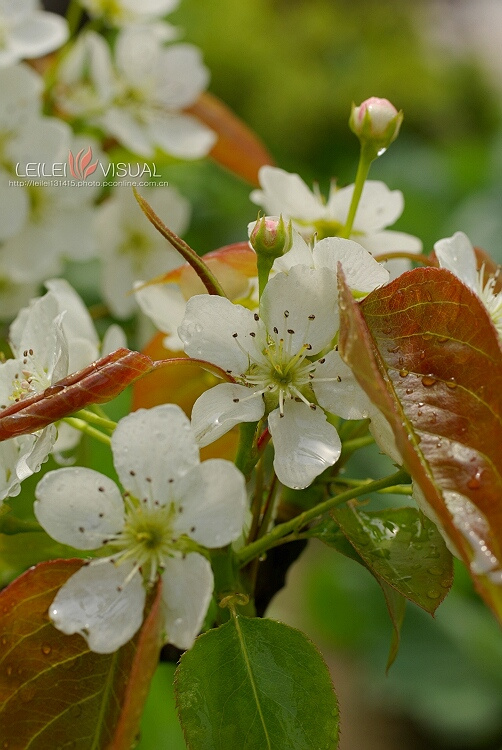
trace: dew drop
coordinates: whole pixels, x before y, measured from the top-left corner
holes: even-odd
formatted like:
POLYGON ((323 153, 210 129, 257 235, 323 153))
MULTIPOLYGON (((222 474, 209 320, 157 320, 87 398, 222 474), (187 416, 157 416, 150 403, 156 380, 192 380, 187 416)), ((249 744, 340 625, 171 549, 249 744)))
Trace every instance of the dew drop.
POLYGON ((443 574, 443 569, 438 566, 433 566, 428 569, 428 573, 435 576, 438 576, 443 574))
POLYGON ((5 646, 8 642, 8 640, 6 636, 2 636, 1 640, 1 644, 5 646))
POLYGON ((408 376, 409 372, 407 369, 403 368, 399 371, 400 378, 401 377, 403 378, 408 376))
POLYGON ((70 716, 75 719, 80 717, 82 713, 83 708, 79 705, 74 705, 70 710, 70 716))
POLYGON ((421 350, 419 356, 420 360, 424 360, 426 355, 424 350, 421 350))
POLYGON ((433 376, 429 374, 422 377, 421 381, 424 387, 432 387, 437 381, 437 379, 433 376))
POLYGON ((9 677, 12 675, 13 671, 13 667, 12 665, 8 665, 5 670, 8 677, 9 677))
POLYGON ((52 649, 50 645, 46 643, 45 643, 41 646, 41 650, 44 655, 48 655, 51 653, 52 649))
POLYGON ((399 357, 398 362, 398 363, 401 368, 404 364, 404 357, 399 357))
POLYGON ((203 328, 201 324, 197 323, 196 325, 195 323, 194 329, 196 333, 201 333, 203 330, 203 328))
POLYGON ((441 581, 441 586, 447 589, 449 589, 451 586, 451 581, 447 579, 443 579, 445 580, 441 581))
POLYGON ((450 340, 449 339, 447 336, 442 336, 444 337, 438 337, 438 340, 437 338, 438 343, 445 343, 450 340))
POLYGON ((395 347, 389 348, 388 347, 387 351, 392 354, 397 353, 399 351, 399 347, 397 346, 393 346, 395 347))
POLYGON ((481 476, 481 472, 477 470, 476 474, 467 481, 467 487, 471 490, 476 490, 480 488, 481 484, 480 478, 481 476))
POLYGON ((405 392, 409 395, 413 393, 413 389, 411 388, 407 388, 405 392))
POLYGON ((429 589, 427 592, 427 596, 432 599, 436 599, 440 597, 441 596, 441 592, 439 590, 435 589, 429 589))
POLYGON ((422 334, 422 338, 426 341, 427 341, 431 340, 433 336, 432 333, 427 332, 422 334))
POLYGON ((451 377, 450 379, 446 381, 446 386, 450 389, 452 390, 456 388, 457 387, 457 383, 455 379, 456 378, 451 377))

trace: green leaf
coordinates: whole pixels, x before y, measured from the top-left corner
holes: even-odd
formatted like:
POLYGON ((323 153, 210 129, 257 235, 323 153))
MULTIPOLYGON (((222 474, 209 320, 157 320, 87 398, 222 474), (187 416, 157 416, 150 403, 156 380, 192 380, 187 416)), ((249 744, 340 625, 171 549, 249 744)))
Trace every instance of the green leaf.
POLYGON ((374 291, 359 304, 355 303, 340 274, 340 351, 361 385, 389 422, 404 465, 466 565, 480 594, 502 623, 502 444, 502 344, 481 300, 447 270, 428 267, 406 273, 388 285, 374 291))
POLYGON ((432 615, 450 590, 453 580, 452 557, 435 525, 415 508, 394 508, 370 512, 363 512, 351 503, 348 507, 337 509, 332 512, 334 518, 351 544, 359 554, 371 572, 385 581, 403 596, 432 615))
POLYGON ((69 748, 77 750, 129 750, 134 745, 149 684, 157 663, 160 646, 160 590, 151 598, 143 626, 134 638, 113 654, 96 654, 88 650, 86 641, 79 635, 68 636, 55 629, 48 617, 47 611, 58 589, 82 564, 82 560, 57 560, 39 564, 14 581, 0 595, 0 735, 5 749, 56 750, 69 748))
POLYGON ((366 561, 358 552, 349 537, 345 535, 339 525, 329 516, 319 524, 311 529, 309 535, 319 539, 345 556, 363 566, 372 574, 382 591, 393 628, 386 670, 388 671, 397 656, 400 642, 400 633, 405 611, 406 599, 395 589, 390 586, 366 561))
POLYGON ((335 750, 338 745, 338 705, 327 667, 314 645, 303 633, 273 620, 235 616, 228 623, 199 637, 191 651, 183 655, 176 674, 176 692, 179 715, 189 750, 292 750, 335 750))

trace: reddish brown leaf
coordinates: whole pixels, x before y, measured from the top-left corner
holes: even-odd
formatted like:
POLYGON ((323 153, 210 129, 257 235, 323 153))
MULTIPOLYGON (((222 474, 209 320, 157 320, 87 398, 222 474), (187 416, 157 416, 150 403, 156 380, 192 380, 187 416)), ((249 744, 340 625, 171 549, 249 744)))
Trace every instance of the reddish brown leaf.
POLYGON ((138 378, 153 369, 155 365, 149 358, 140 353, 121 348, 77 372, 72 374, 52 385, 43 392, 21 400, 0 412, 0 441, 20 435, 34 432, 93 403, 103 403, 112 399, 138 378))
POLYGON ((261 166, 274 164, 274 161, 256 134, 247 127, 227 106, 212 94, 204 92, 195 104, 185 111, 194 115, 217 133, 218 139, 210 154, 217 162, 253 185, 259 186, 258 171, 261 166))
POLYGON ((405 466, 417 483, 468 567, 480 593, 502 622, 502 455, 502 353, 499 338, 481 301, 451 273, 443 269, 423 268, 408 272, 390 284, 373 292, 360 304, 355 303, 341 278, 341 324, 340 351, 362 386, 389 421, 405 466))
POLYGON ((130 642, 113 654, 96 654, 88 650, 85 640, 80 635, 66 636, 55 629, 48 619, 47 611, 58 589, 82 564, 82 560, 58 560, 39 564, 17 579, 0 594, 0 736, 7 750, 56 750, 61 747, 76 750, 130 750, 138 731, 139 721, 148 686, 156 666, 160 647, 160 586, 154 598, 141 630, 130 642))

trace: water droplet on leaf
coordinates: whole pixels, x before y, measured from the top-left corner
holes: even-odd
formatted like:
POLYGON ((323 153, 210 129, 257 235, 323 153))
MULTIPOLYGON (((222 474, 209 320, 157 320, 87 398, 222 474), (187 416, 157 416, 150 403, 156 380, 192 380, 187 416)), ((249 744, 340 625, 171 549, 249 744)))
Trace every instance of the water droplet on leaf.
POLYGON ((429 374, 422 377, 421 381, 424 387, 432 387, 437 381, 437 380, 434 376, 429 374))

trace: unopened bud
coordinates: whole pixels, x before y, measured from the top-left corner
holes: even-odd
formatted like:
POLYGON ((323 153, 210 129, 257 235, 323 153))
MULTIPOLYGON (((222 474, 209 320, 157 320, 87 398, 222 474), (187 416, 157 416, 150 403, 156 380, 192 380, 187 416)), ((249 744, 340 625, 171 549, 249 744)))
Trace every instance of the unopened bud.
POLYGON ((357 107, 353 103, 349 123, 350 128, 358 137, 362 145, 372 147, 375 153, 375 157, 381 155, 398 136, 403 117, 403 112, 399 111, 386 99, 371 97, 357 107))
POLYGON ((271 259, 278 258, 287 252, 292 246, 292 230, 291 221, 286 225, 281 215, 278 219, 274 217, 263 217, 258 219, 251 232, 250 239, 250 243, 258 256, 265 256, 271 259))

